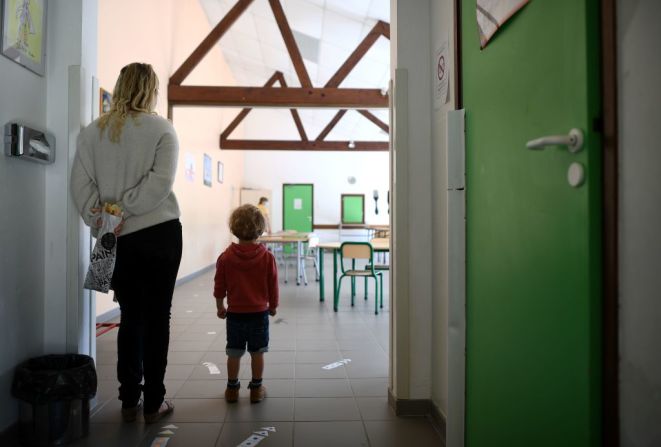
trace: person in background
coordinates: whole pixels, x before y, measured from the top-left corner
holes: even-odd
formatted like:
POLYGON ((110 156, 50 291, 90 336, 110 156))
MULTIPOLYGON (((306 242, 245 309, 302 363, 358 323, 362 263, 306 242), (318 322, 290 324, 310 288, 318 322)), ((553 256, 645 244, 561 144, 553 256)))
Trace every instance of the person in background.
POLYGON ((82 130, 79 136, 71 176, 71 193, 75 204, 84 221, 96 237, 103 203, 116 203, 123 212, 123 222, 114 232, 118 234, 116 260, 111 285, 120 307, 121 319, 117 340, 118 355, 117 372, 123 420, 127 422, 135 421, 142 405, 140 395, 144 395, 144 418, 147 423, 154 423, 174 410, 172 402, 163 400, 166 393, 164 382, 169 345, 171 304, 182 253, 182 229, 179 219, 180 211, 173 189, 178 156, 177 134, 171 123, 154 112, 158 91, 158 79, 150 64, 133 63, 122 68, 115 86, 110 111, 82 130))
POLYGON ((271 225, 269 212, 268 205, 268 197, 260 197, 257 207, 262 214, 265 220, 265 230, 267 234, 271 234, 271 225))
POLYGON ((261 244, 257 243, 258 237, 264 232, 265 220, 259 209, 253 205, 245 204, 234 210, 230 218, 230 231, 239 239, 239 243, 232 243, 219 257, 216 264, 216 272, 214 280, 214 296, 216 300, 217 316, 226 320, 227 343, 226 347, 228 379, 225 395, 226 401, 232 403, 238 400, 240 386, 239 377, 240 360, 247 349, 251 356, 252 379, 249 385, 251 403, 261 402, 266 394, 265 388, 262 384, 264 365, 264 353, 268 351, 269 335, 269 315, 275 316, 279 300, 277 268, 274 256, 261 244), (227 308, 223 302, 227 297, 227 308))

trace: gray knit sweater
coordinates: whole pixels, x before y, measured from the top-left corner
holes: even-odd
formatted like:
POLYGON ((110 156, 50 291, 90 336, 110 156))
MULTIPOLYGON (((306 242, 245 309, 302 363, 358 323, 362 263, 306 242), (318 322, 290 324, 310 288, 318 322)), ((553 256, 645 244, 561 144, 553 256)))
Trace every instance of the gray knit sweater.
POLYGON ((119 143, 112 143, 108 137, 108 128, 101 134, 96 120, 80 132, 77 143, 77 149, 71 175, 71 191, 74 202, 84 221, 96 237, 95 223, 101 213, 91 213, 91 208, 99 208, 106 202, 119 204, 124 212, 125 223, 121 235, 124 235, 177 218, 181 215, 172 187, 175 177, 178 155, 178 142, 175 130, 169 121, 155 115, 140 113, 134 118, 126 118, 119 143))

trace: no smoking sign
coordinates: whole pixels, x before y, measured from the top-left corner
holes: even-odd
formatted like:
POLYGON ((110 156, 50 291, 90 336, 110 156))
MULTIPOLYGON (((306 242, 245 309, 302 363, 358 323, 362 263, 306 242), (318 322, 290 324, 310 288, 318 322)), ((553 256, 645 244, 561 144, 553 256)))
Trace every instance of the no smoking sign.
POLYGON ((448 58, 448 42, 446 39, 437 49, 435 56, 434 65, 431 66, 436 68, 434 70, 435 83, 434 102, 435 109, 439 109, 441 105, 447 103, 449 97, 448 93, 449 79, 448 68, 447 64, 448 58))

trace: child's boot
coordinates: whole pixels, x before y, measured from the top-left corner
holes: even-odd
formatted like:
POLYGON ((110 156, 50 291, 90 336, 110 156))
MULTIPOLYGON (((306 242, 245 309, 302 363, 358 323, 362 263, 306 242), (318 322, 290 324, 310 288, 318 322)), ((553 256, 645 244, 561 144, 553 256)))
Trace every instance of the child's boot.
POLYGON ((234 403, 238 401, 239 395, 240 384, 238 380, 228 380, 227 387, 225 393, 225 398, 228 403, 234 403))
POLYGON ((261 379, 257 381, 253 380, 249 385, 250 391, 250 399, 251 403, 257 403, 262 401, 266 395, 266 390, 262 383, 261 379))

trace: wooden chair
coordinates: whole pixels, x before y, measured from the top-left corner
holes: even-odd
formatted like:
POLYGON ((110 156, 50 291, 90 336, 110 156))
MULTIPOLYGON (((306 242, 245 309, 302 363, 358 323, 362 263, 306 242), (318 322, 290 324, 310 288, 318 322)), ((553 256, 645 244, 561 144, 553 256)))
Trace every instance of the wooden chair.
POLYGON ((378 314, 380 296, 380 307, 383 307, 383 286, 382 273, 374 270, 374 252, 371 244, 367 242, 344 242, 340 247, 340 259, 341 275, 338 281, 336 292, 334 299, 334 309, 337 313, 342 280, 346 277, 350 277, 352 282, 351 305, 354 306, 355 298, 355 281, 356 277, 365 277, 365 299, 367 299, 367 278, 374 278, 375 282, 375 314, 378 314), (356 268, 356 260, 364 260, 371 268, 356 268), (347 270, 345 267, 345 259, 351 260, 351 268, 347 270), (381 288, 379 288, 379 277, 381 281, 381 288))

